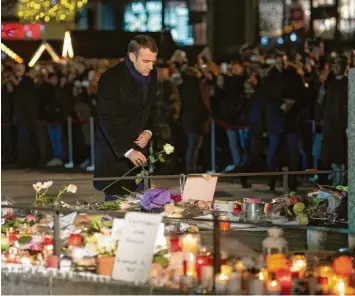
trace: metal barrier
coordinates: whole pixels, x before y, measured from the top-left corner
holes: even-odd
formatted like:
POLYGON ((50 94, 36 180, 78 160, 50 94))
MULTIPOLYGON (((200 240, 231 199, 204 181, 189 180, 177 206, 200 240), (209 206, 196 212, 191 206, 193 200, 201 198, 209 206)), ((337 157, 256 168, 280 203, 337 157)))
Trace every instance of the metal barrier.
POLYGON ((95 141, 94 118, 92 117, 90 117, 90 153, 91 157, 90 162, 91 160, 90 166, 89 166, 85 169, 90 172, 93 172, 95 169, 95 141))
POLYGON ((68 133, 68 150, 69 162, 65 164, 65 168, 72 168, 74 167, 73 152, 73 139, 72 122, 72 118, 70 115, 67 117, 68 133))

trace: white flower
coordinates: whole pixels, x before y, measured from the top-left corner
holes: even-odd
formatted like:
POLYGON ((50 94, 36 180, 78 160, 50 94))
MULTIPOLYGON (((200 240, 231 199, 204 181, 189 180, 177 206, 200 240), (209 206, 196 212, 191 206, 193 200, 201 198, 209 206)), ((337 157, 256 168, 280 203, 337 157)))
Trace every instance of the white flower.
POLYGON ((46 181, 48 182, 44 182, 42 185, 42 189, 46 189, 51 187, 53 185, 53 181, 46 181))
POLYGON ((41 182, 37 182, 36 184, 33 184, 33 187, 36 192, 38 192, 42 189, 42 185, 43 186, 41 182))
POLYGON ((115 251, 116 245, 115 239, 111 236, 101 234, 98 238, 97 243, 97 247, 100 253, 102 254, 106 252, 109 253, 111 253, 115 251))
POLYGON ((121 210, 129 210, 131 206, 129 202, 130 201, 124 200, 126 201, 121 202, 120 207, 121 210))
POLYGON ((73 193, 76 193, 77 189, 77 186, 73 185, 75 184, 70 184, 69 186, 68 184, 67 190, 66 188, 67 192, 73 193))
POLYGON ((163 147, 164 152, 168 155, 174 152, 174 146, 171 145, 167 143, 167 145, 166 143, 163 147))

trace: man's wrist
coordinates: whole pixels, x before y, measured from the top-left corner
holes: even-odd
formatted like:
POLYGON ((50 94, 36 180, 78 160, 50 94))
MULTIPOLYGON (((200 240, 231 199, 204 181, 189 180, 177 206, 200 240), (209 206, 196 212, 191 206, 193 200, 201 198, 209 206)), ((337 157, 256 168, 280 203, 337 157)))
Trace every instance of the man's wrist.
POLYGON ((127 158, 128 158, 132 151, 133 153, 134 149, 133 148, 129 150, 123 155, 127 158))
POLYGON ((149 133, 150 134, 150 138, 152 138, 152 132, 149 130, 144 130, 144 131, 149 133))

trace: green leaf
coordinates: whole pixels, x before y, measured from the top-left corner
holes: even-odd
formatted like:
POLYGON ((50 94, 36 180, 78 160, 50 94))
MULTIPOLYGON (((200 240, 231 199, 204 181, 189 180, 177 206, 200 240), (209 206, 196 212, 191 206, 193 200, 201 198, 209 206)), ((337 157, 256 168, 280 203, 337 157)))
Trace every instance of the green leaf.
POLYGON ((92 222, 92 228, 96 230, 100 230, 101 226, 101 217, 93 217, 92 222))
POLYGON ((164 163, 165 161, 165 159, 164 159, 162 154, 160 154, 158 158, 160 162, 164 163))
POLYGON ((311 199, 311 205, 314 206, 318 205, 322 200, 322 199, 315 197, 311 199))
POLYGON ((145 170, 142 170, 141 172, 142 176, 149 176, 149 171, 145 170))
POLYGON ((291 217, 292 216, 293 216, 292 212, 288 209, 287 210, 287 215, 291 217))
POLYGON ((153 152, 153 147, 151 144, 149 148, 149 153, 152 155, 154 151, 153 152))
POLYGON ((137 185, 138 185, 144 180, 141 178, 137 178, 139 179, 135 179, 136 186, 137 185))
POLYGON ((21 236, 18 240, 19 244, 23 245, 26 244, 30 243, 32 241, 32 237, 30 236, 21 236))
POLYGON ((156 161, 155 157, 153 155, 149 155, 149 161, 154 164, 156 161))

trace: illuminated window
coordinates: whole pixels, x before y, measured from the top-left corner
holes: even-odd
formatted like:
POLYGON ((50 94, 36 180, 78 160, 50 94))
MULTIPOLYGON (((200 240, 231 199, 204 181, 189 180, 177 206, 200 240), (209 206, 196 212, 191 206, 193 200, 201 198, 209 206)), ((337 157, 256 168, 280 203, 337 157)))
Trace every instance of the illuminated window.
POLYGON ((262 35, 278 36, 282 33, 283 21, 283 2, 278 0, 260 0, 259 8, 260 22, 260 30, 262 35))
POLYGON ((317 37, 320 37, 326 39, 330 39, 334 38, 335 30, 336 19, 334 18, 329 18, 327 19, 323 19, 315 20, 314 23, 314 29, 317 37))
POLYGON ((313 0, 313 7, 315 8, 323 6, 330 6, 335 5, 335 0, 313 0))
MULTIPOLYGON (((141 0, 132 2, 126 7, 124 15, 124 29, 131 32, 158 31, 162 29, 161 25, 162 21, 161 19, 162 15, 162 5, 161 1, 143 1, 141 0)), ((189 45, 194 43, 194 40, 192 36, 192 29, 189 23, 189 11, 185 1, 180 1, 177 0, 173 1, 167 1, 165 12, 165 25, 169 28, 173 38, 178 43, 189 45)))

